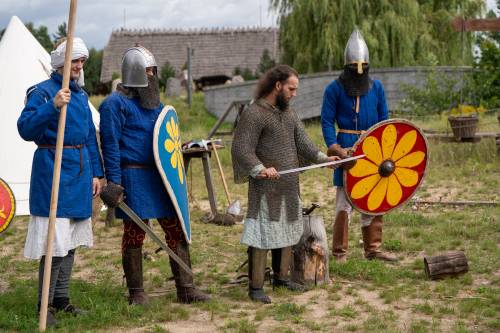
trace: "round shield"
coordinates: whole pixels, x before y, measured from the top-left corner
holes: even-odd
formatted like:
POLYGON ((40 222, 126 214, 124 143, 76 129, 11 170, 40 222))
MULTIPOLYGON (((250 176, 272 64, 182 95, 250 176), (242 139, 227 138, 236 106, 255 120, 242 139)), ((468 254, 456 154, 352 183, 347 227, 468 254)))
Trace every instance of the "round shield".
POLYGON ((363 213, 371 215, 380 215, 400 206, 412 197, 421 183, 424 176, 428 161, 427 141, 421 130, 409 121, 400 119, 391 119, 376 124, 363 134, 353 147, 353 156, 365 155, 365 158, 358 159, 354 167, 344 172, 344 187, 347 196, 354 208, 363 213))
POLYGON ((15 200, 14 195, 12 191, 6 182, 0 178, 0 233, 4 232, 7 228, 12 220, 15 214, 15 200))

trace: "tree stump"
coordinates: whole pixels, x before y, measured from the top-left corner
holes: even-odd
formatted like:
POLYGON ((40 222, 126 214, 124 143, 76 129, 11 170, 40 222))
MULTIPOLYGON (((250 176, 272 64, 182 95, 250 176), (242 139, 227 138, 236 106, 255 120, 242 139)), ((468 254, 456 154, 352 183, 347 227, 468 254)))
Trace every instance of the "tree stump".
POLYGON ((323 222, 322 216, 313 216, 307 215, 303 217, 304 229, 303 234, 298 244, 293 247, 294 256, 292 261, 291 274, 292 281, 305 285, 320 285, 329 281, 328 264, 328 248, 326 231, 323 222))
POLYGON ((439 279, 446 277, 457 276, 464 273, 468 272, 468 264, 467 259, 463 251, 450 251, 435 256, 429 257, 424 257, 424 261, 425 271, 427 277, 434 280, 439 279))

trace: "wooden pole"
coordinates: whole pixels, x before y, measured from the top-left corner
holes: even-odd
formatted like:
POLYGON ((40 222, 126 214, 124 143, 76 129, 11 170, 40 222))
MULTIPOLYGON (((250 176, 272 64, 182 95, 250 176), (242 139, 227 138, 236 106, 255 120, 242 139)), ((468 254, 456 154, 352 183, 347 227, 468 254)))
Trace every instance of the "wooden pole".
MULTIPOLYGON (((46 328, 46 322, 48 306, 48 301, 51 272, 53 250, 53 246, 55 235, 55 225, 57 214, 57 209, 59 189, 61 168, 62 155, 64 139, 67 105, 64 105, 60 110, 57 134, 54 168, 52 187, 50 206, 47 242, 47 248, 45 258, 41 303, 39 322, 39 332, 45 332, 46 328)), ((73 43, 73 38, 76 16, 77 0, 71 0, 70 5, 64 67, 63 76, 62 88, 68 88, 71 72, 71 67, 73 43)))
POLYGON ((229 205, 231 205, 232 202, 230 194, 228 190, 228 189, 224 173, 218 154, 215 142, 212 142, 212 146, 214 154, 216 158, 217 163, 220 174, 223 184, 223 185, 229 205))

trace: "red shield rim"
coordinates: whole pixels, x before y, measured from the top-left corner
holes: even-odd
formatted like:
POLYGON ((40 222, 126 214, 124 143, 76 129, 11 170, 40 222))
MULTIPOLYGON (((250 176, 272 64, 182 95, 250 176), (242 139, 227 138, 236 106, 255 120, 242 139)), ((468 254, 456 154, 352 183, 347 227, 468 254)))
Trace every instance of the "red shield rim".
POLYGON ((15 208, 16 208, 14 195, 11 189, 8 185, 4 180, 0 178, 0 234, 4 232, 7 228, 15 215, 15 208))

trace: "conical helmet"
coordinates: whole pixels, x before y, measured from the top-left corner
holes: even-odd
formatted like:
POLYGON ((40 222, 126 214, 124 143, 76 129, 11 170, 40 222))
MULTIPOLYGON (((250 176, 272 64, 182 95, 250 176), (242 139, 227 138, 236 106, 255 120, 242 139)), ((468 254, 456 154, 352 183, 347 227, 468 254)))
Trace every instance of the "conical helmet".
POLYGON ((363 73, 362 64, 364 63, 369 64, 369 53, 367 45, 361 33, 358 29, 354 29, 347 43, 344 54, 344 65, 355 64, 357 65, 358 73, 361 74, 363 73))
POLYGON ((126 87, 148 87, 148 81, 146 71, 146 67, 157 67, 155 59, 152 53, 147 49, 141 46, 137 46, 127 50, 123 55, 122 64, 122 84, 126 87))

